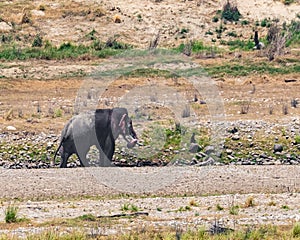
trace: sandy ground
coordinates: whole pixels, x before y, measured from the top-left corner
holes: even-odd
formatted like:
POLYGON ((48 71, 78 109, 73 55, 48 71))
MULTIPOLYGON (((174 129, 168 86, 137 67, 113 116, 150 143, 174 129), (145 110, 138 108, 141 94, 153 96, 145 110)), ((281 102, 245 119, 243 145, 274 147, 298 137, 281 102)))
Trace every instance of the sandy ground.
POLYGON ((0 197, 9 199, 18 198, 24 199, 29 198, 43 199, 44 198, 56 198, 90 196, 97 196, 106 197, 123 193, 159 195, 163 196, 178 195, 204 195, 236 193, 269 193, 300 192, 300 166, 277 165, 275 166, 218 166, 196 167, 128 168, 87 168, 65 169, 54 169, 32 170, 28 169, 14 170, 10 170, 2 169, 0 173, 0 182, 4 183, 1 188, 0 197))
MULTIPOLYGON (((86 231, 102 235, 120 233, 139 230, 145 227, 160 228, 158 227, 179 228, 184 230, 202 227, 208 228, 216 219, 225 226, 237 229, 247 226, 251 226, 271 224, 289 226, 300 220, 300 193, 299 166, 291 166, 281 165, 277 166, 229 166, 143 168, 120 169, 116 168, 86 168, 64 169, 26 170, 0 170, 1 189, 0 196, 3 200, 1 205, 0 218, 4 218, 4 209, 11 204, 18 206, 20 217, 24 217, 36 224, 78 217, 88 213, 99 218, 119 214, 133 212, 122 210, 123 205, 135 206, 138 212, 146 213, 149 215, 131 218, 118 218, 112 223, 99 223, 99 227, 86 226, 86 231), (233 214, 229 211, 234 206, 238 206, 237 213, 233 214)), ((40 227, 30 224, 25 227, 14 227, 9 230, 0 230, 1 233, 8 233, 19 236, 24 236, 29 233, 35 233, 49 229, 47 225, 40 227)), ((56 230, 65 231, 63 227, 58 225, 56 230)), ((50 226, 56 226, 55 222, 50 226)))

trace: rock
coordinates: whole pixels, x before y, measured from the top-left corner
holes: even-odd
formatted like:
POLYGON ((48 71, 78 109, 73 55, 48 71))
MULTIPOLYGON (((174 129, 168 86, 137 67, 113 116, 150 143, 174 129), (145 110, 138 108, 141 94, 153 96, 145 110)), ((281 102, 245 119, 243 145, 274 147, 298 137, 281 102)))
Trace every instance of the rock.
POLYGON ((208 156, 205 154, 206 153, 200 152, 196 154, 196 158, 200 159, 203 158, 208 156))
POLYGON ((280 144, 275 144, 274 147, 274 153, 281 152, 283 151, 283 146, 280 144))
POLYGON ((52 148, 53 146, 53 142, 48 142, 47 145, 46 149, 48 150, 52 148))
POLYGON ((236 140, 234 141, 240 140, 240 136, 238 135, 234 135, 233 137, 232 135, 232 140, 236 140))
POLYGON ((269 157, 264 153, 263 153, 259 155, 259 157, 265 159, 269 157))
POLYGON ((213 165, 215 161, 212 157, 209 157, 206 161, 202 162, 201 161, 198 165, 197 163, 197 166, 206 166, 213 165))
POLYGON ((232 155, 233 154, 233 150, 231 149, 226 149, 226 153, 229 155, 232 155))
POLYGON ((8 126, 5 128, 9 131, 16 131, 17 129, 13 126, 8 126))
POLYGON ((215 151, 215 150, 214 146, 207 146, 206 148, 205 146, 205 151, 204 151, 206 155, 209 155, 215 151))
POLYGON ((11 27, 8 23, 4 22, 0 22, 0 32, 4 33, 2 32, 8 32, 12 30, 12 25, 11 27))
POLYGON ((189 148, 189 152, 192 153, 197 153, 202 150, 201 149, 201 148, 199 144, 195 143, 191 143, 190 147, 189 148))
POLYGON ((232 127, 234 128, 228 130, 228 132, 234 134, 238 132, 238 129, 236 127, 232 127))
POLYGON ((32 10, 31 9, 31 14, 34 16, 45 16, 45 12, 40 10, 34 10, 36 9, 32 10))

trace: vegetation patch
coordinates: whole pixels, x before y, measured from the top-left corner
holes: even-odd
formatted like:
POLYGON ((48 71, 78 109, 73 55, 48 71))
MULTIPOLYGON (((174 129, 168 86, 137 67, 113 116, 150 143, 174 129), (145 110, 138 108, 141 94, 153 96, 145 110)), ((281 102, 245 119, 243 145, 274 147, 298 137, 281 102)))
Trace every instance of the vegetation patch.
POLYGON ((247 76, 253 74, 254 72, 257 74, 268 74, 272 75, 279 74, 287 74, 291 73, 300 72, 300 64, 298 63, 286 66, 275 66, 266 62, 254 62, 250 63, 246 63, 242 64, 238 63, 227 64, 215 66, 207 67, 203 68, 212 76, 215 77, 234 76, 232 77, 243 76, 247 76))
POLYGON ((64 43, 57 47, 53 45, 48 41, 43 45, 41 38, 37 35, 33 42, 32 47, 21 47, 16 44, 10 44, 0 47, 0 59, 9 60, 9 61, 16 60, 39 59, 51 60, 53 59, 55 60, 73 58, 78 58, 84 56, 104 58, 115 55, 123 51, 131 48, 130 45, 120 43, 115 40, 117 39, 110 40, 105 43, 101 43, 96 39, 92 44, 88 45, 76 44, 69 42, 64 43))
POLYGON ((228 0, 226 0, 228 1, 224 4, 223 9, 221 14, 222 18, 229 21, 233 21, 237 22, 242 16, 238 9, 236 5, 228 0))
MULTIPOLYGON (((50 239, 55 240, 78 239, 86 240, 89 239, 112 239, 116 240, 135 239, 156 239, 167 240, 171 239, 200 240, 217 240, 240 239, 247 239, 251 240, 258 239, 289 239, 294 240, 299 239, 299 223, 296 223, 292 229, 281 229, 275 226, 265 225, 267 226, 249 227, 234 231, 228 231, 224 233, 212 234, 203 227, 199 227, 196 229, 190 229, 184 230, 180 228, 170 228, 166 227, 156 228, 150 227, 146 228, 142 227, 122 234, 104 235, 94 229, 93 234, 88 234, 83 230, 69 230, 62 233, 56 230, 52 229, 40 233, 27 236, 27 239, 50 239)), ((8 236, 2 235, 3 239, 10 239, 8 236)))

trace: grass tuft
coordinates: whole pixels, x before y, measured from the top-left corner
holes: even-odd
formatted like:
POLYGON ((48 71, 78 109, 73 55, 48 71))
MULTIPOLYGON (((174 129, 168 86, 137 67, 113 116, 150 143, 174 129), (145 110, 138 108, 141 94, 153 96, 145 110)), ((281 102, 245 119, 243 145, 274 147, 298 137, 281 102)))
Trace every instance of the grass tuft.
POLYGON ((296 223, 293 228, 292 231, 292 236, 295 238, 300 238, 300 223, 296 223))
POLYGON ((8 223, 14 223, 18 222, 17 213, 18 215, 18 207, 10 205, 6 208, 5 213, 5 222, 8 223))

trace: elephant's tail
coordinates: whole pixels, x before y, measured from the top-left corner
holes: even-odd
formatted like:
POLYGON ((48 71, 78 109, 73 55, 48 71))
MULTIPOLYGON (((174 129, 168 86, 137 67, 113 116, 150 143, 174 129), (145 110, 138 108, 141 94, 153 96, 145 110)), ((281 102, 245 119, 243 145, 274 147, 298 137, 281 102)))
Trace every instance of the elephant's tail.
POLYGON ((52 160, 51 165, 54 166, 55 164, 55 160, 58 152, 62 146, 63 142, 64 142, 64 138, 62 139, 61 139, 60 143, 56 151, 52 160))

